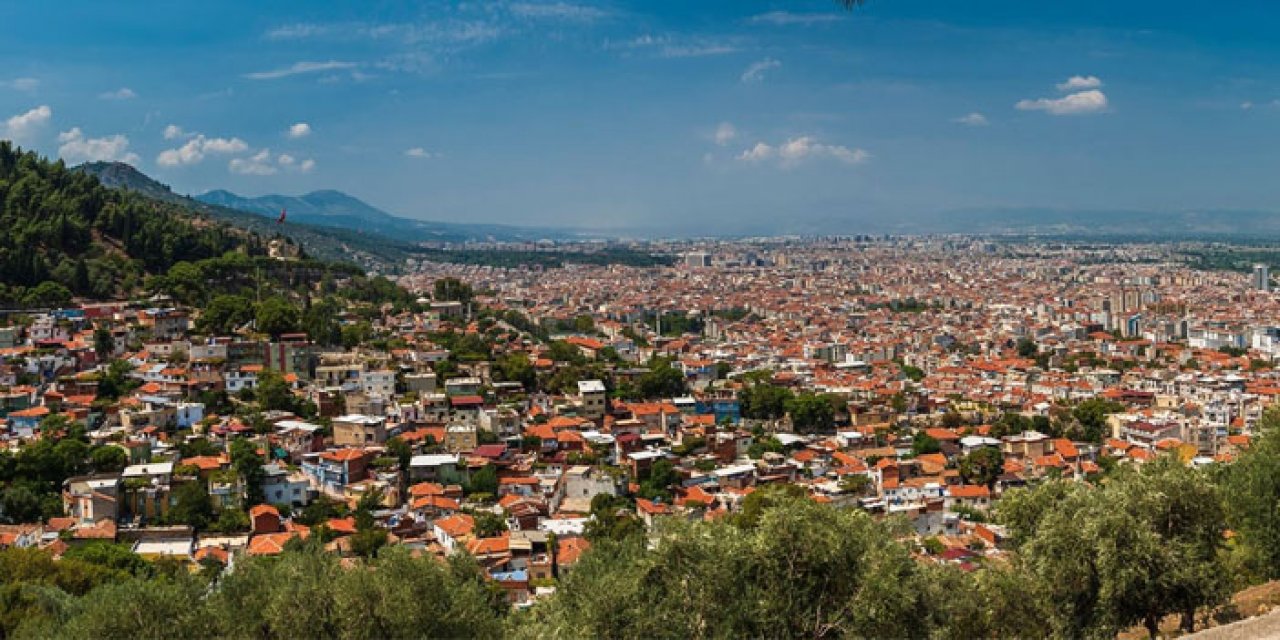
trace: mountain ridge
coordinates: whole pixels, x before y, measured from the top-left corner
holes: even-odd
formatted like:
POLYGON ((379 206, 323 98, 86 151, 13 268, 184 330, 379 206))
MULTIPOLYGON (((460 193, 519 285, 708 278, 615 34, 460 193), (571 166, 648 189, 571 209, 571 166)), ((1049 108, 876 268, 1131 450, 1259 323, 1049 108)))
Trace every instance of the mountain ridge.
POLYGON ((96 177, 105 187, 126 192, 133 192, 164 202, 179 205, 266 238, 282 236, 306 248, 308 253, 323 260, 352 262, 367 270, 382 272, 394 269, 408 254, 411 245, 393 238, 364 234, 329 226, 317 226, 295 221, 282 225, 263 215, 207 203, 173 192, 171 188, 126 163, 118 162, 92 162, 76 166, 73 171, 96 177))
POLYGON ((270 194, 254 197, 241 196, 225 189, 216 189, 194 196, 197 201, 275 218, 282 210, 287 211, 288 219, 314 225, 341 228, 363 233, 369 232, 409 242, 537 241, 542 239, 572 237, 572 233, 561 230, 494 224, 445 222, 436 220, 422 220, 394 215, 367 203, 355 196, 333 189, 318 190, 295 196, 270 194))

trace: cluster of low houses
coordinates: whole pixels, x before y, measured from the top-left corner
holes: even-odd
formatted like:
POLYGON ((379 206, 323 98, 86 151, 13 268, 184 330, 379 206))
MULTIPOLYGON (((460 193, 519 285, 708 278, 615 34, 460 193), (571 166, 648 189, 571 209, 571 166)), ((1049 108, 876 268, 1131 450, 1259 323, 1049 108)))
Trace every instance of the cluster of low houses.
MULTIPOLYGON (((0 546, 43 547, 58 555, 69 546, 104 539, 131 544, 140 555, 233 564, 237 555, 279 555, 291 539, 310 537, 311 529, 289 517, 321 497, 354 505, 373 491, 382 498, 374 517, 393 543, 440 557, 459 552, 474 555, 517 604, 528 603, 571 567, 589 546, 584 533, 595 495, 633 496, 659 460, 670 461, 678 477, 669 501, 636 499, 636 516, 649 525, 664 517, 716 519, 736 510, 750 493, 775 482, 799 485, 817 502, 907 517, 920 536, 938 537, 947 547, 939 560, 967 564, 980 554, 999 553, 1003 531, 964 515, 989 509, 1002 492, 1049 475, 1084 479, 1100 471, 1100 456, 1138 464, 1166 452, 1193 463, 1230 459, 1244 445, 1263 404, 1241 383, 1223 378, 1186 381, 1190 388, 1231 389, 1190 404, 1183 397, 1116 381, 1100 394, 1127 407, 1109 418, 1110 436, 1098 446, 1030 431, 992 438, 993 411, 952 396, 905 413, 890 408, 891 396, 906 387, 901 377, 853 393, 834 434, 800 436, 775 423, 767 435, 738 416, 737 382, 705 380, 716 367, 692 357, 684 365, 696 391, 692 396, 629 402, 610 397, 605 381, 587 378, 562 395, 529 393, 518 383, 495 381, 490 363, 466 364, 457 376, 440 381, 432 367, 450 353, 417 338, 411 347, 389 351, 318 349, 305 336, 193 338, 189 313, 179 309, 137 308, 116 304, 87 306, 37 317, 33 324, 0 332, 0 446, 15 450, 44 436, 39 426, 53 414, 87 425, 91 442, 124 448, 128 463, 122 472, 68 478, 62 492, 64 515, 45 522, 0 526, 0 546), (217 509, 243 507, 244 487, 227 453, 238 438, 250 439, 265 460, 262 503, 248 508, 249 530, 232 534, 197 533, 184 526, 161 526, 182 483, 203 482, 217 509), (266 411, 257 427, 238 417, 213 415, 197 398, 205 391, 224 391, 233 396, 255 389, 267 369, 279 373, 295 395, 318 408, 310 419, 284 411, 266 411), (109 359, 127 359, 139 387, 115 403, 96 402, 102 364, 109 359), (980 448, 1000 449, 1004 468, 991 485, 964 484, 955 462, 980 448), (496 495, 466 495, 472 479, 490 467, 497 478, 496 495), (183 458, 178 438, 206 438, 220 453, 183 458), (500 516, 508 526, 499 535, 478 536, 475 518, 484 511, 500 516), (116 348, 112 354, 95 353, 94 326, 110 328, 116 348), (912 456, 910 443, 921 432, 939 442, 939 452, 912 456), (395 438, 412 451, 405 467, 387 446, 395 438), (752 444, 775 437, 779 446, 752 458, 752 444), (963 415, 963 426, 940 427, 943 413, 963 415)), ((380 327, 413 338, 449 319, 438 316, 387 318, 380 327)), ((325 522, 334 553, 349 554, 356 523, 349 516, 325 522)), ((1023 377, 1034 363, 1006 357, 969 368, 1002 378, 1023 377)), ((1054 405, 1044 397, 1015 409, 1026 415, 1049 415, 1054 405)), ((816 379, 784 371, 773 376, 776 384, 803 387, 816 379)), ((538 368, 556 368, 539 345, 527 341, 528 356, 538 368)), ((600 356, 601 342, 581 336, 572 341, 588 359, 600 356)))

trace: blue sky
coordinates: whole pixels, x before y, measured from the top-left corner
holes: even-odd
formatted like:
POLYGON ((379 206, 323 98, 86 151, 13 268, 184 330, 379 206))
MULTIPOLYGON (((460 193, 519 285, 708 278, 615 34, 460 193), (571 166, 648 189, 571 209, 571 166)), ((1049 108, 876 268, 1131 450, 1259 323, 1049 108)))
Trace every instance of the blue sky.
POLYGON ((1164 211, 1194 209, 1275 209, 1280 197, 1280 47, 1280 13, 1268 2, 1203 3, 1132 1, 1030 2, 1023 0, 874 0, 851 14, 824 0, 757 2, 742 0, 399 2, 11 2, 0 5, 0 23, 10 27, 0 41, 0 135, 70 162, 123 158, 185 194, 221 187, 247 195, 339 188, 399 215, 430 219, 678 233, 853 232, 880 222, 975 208, 1033 207, 1164 211))

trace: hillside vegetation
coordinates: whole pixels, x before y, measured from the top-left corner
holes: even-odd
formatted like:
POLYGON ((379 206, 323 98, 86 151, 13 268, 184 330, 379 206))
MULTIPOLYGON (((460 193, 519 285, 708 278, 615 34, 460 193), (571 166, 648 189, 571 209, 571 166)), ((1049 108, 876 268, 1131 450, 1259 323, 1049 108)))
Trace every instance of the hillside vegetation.
POLYGON ((277 224, 278 208, 270 216, 202 201, 175 193, 168 187, 127 164, 116 162, 95 162, 82 165, 73 170, 98 178, 103 185, 112 189, 143 195, 266 238, 282 237, 299 246, 305 247, 308 255, 323 260, 355 263, 368 270, 391 271, 404 261, 413 247, 411 243, 397 238, 330 226, 307 224, 291 211, 285 224, 277 224))
POLYGON ((0 304, 34 306, 64 304, 74 295, 104 299, 133 292, 146 274, 163 273, 179 261, 210 259, 235 250, 251 256, 266 254, 261 237, 202 218, 177 205, 103 187, 94 177, 67 169, 62 162, 51 162, 0 140, 0 246, 0 304))

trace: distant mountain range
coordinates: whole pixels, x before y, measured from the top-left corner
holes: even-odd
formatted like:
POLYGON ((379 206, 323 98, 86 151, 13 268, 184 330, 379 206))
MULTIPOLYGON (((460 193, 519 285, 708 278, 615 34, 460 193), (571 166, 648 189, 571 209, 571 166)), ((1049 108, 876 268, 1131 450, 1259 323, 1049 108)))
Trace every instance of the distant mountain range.
POLYGON ((834 214, 812 218, 779 216, 777 221, 759 222, 734 232, 740 235, 838 235, 868 233, 875 234, 955 234, 1034 236, 1107 240, 1194 240, 1203 239, 1280 241, 1280 213, 1271 211, 1218 209, 1151 211, 1127 209, 1060 209, 1040 207, 971 208, 898 215, 834 214))
POLYGON ((117 162, 93 162, 78 166, 74 170, 96 177, 104 186, 138 193, 155 199, 180 205, 268 238, 279 234, 289 238, 320 259, 353 262, 367 269, 382 272, 396 269, 420 251, 416 243, 429 242, 512 241, 563 240, 577 237, 570 231, 483 224, 466 224, 416 220, 394 216, 345 193, 333 190, 318 191, 299 196, 270 195, 253 198, 243 197, 224 190, 214 190, 193 198, 173 192, 170 187, 150 177, 128 164, 117 162), (286 224, 276 224, 282 208, 288 212, 286 224))
POLYGON ((128 164, 116 162, 93 162, 77 166, 75 170, 95 177, 107 188, 135 192, 154 199, 178 205, 268 238, 279 235, 284 236, 305 248, 309 254, 319 259, 352 262, 370 270, 384 272, 401 264, 413 248, 411 243, 349 231, 344 229, 300 223, 282 224, 258 214, 206 203, 175 193, 167 186, 149 177, 128 164))
POLYGON ((1193 239, 1219 237, 1230 238, 1247 237, 1280 239, 1280 213, 1252 210, 1185 210, 1181 211, 1091 210, 1020 207, 1016 208, 966 209, 921 217, 904 223, 905 230, 930 232, 1006 234, 1033 234, 1063 236, 1073 236, 1193 239))
POLYGON ((468 224, 418 220, 395 216, 342 192, 334 190, 316 191, 299 196, 269 195, 249 198, 223 190, 214 190, 194 197, 195 199, 208 204, 254 213, 275 219, 284 210, 289 221, 374 234, 409 242, 514 241, 534 241, 542 239, 563 239, 573 236, 568 231, 487 224, 468 224))
MULTIPOLYGON (((288 236, 322 259, 346 259, 370 266, 370 261, 381 261, 384 267, 400 264, 417 250, 416 243, 433 242, 571 240, 589 237, 570 230, 533 228, 488 224, 469 224, 418 220, 396 216, 337 190, 321 190, 298 196, 270 195, 249 198, 223 190, 210 191, 194 198, 173 193, 169 187, 122 163, 88 163, 76 169, 97 177, 104 185, 187 206, 268 237, 277 234, 288 236), (282 208, 288 212, 286 225, 275 224, 282 208)), ((942 233, 1037 235, 1065 237, 1198 239, 1202 237, 1280 239, 1280 213, 1251 210, 1214 210, 1158 212, 1131 210, 1083 210, 1034 207, 974 208, 895 217, 830 215, 816 219, 791 219, 762 223, 730 232, 739 235, 886 233, 917 234, 942 233)), ((691 229, 689 235, 706 235, 691 229)))

